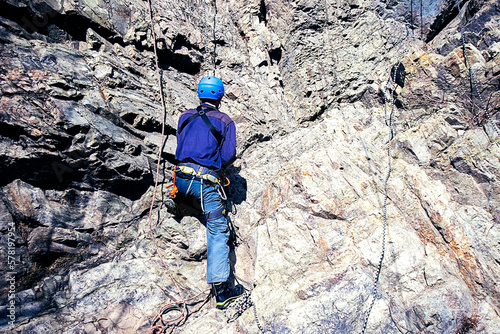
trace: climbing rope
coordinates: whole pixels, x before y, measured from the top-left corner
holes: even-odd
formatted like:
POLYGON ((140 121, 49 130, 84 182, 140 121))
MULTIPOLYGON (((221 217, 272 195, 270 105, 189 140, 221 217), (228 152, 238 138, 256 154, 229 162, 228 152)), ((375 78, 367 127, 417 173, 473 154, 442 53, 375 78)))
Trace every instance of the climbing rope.
POLYGON ((412 32, 412 36, 414 36, 414 30, 413 32, 414 26, 413 9, 413 0, 410 0, 410 28, 412 32))
MULTIPOLYGON (((155 334, 172 333, 176 327, 182 326, 190 315, 199 311, 210 299, 212 293, 208 293, 204 300, 189 304, 189 306, 194 304, 201 303, 198 307, 190 311, 188 309, 188 303, 193 301, 211 289, 209 288, 190 298, 184 298, 183 294, 171 271, 160 253, 152 228, 152 211, 156 196, 160 171, 161 157, 161 153, 165 138, 165 121, 167 113, 163 95, 163 89, 157 51, 157 39, 154 27, 154 23, 152 5, 152 0, 148 0, 148 5, 154 48, 156 72, 163 110, 161 142, 157 160, 157 167, 154 187, 151 204, 149 209, 148 222, 150 233, 157 253, 170 278, 174 284, 178 293, 180 300, 162 306, 154 318, 148 332, 150 334, 155 334), (179 316, 165 319, 169 312, 178 312, 179 316)), ((244 311, 253 306, 254 314, 257 325, 262 333, 264 331, 259 321, 254 303, 251 299, 251 289, 241 297, 232 303, 225 313, 228 318, 228 322, 235 321, 244 311), (230 312, 233 311, 232 315, 228 316, 226 312, 230 312)), ((217 2, 214 0, 215 10, 213 32, 213 39, 214 47, 213 56, 214 76, 216 68, 216 30, 217 2)), ((173 186, 171 194, 175 196, 176 189, 175 182, 175 173, 173 184, 168 187, 173 186)), ((226 176, 227 183, 225 186, 229 185, 229 180, 226 176)), ((206 19, 205 21, 205 31, 206 29, 206 19)))
MULTIPOLYGON (((258 327, 261 332, 264 333, 263 327, 261 325, 257 313, 255 305, 251 299, 251 294, 252 290, 248 290, 240 297, 239 297, 224 310, 225 315, 228 323, 235 321, 245 311, 249 308, 253 307, 254 316, 258 327)), ((213 37, 212 41, 214 45, 212 57, 213 71, 214 77, 217 68, 217 64, 216 60, 217 54, 217 49, 216 51, 217 44, 216 29, 218 9, 217 4, 217 0, 214 0, 214 7, 215 11, 213 21, 213 37)), ((207 28, 206 10, 205 12, 204 25, 204 32, 208 35, 207 28)), ((226 176, 222 177, 226 180, 226 184, 223 185, 224 187, 229 186, 230 182, 229 178, 228 179, 226 176)), ((208 41, 208 36, 207 36, 206 40, 208 41)))
POLYGON ((469 69, 469 73, 473 89, 478 97, 481 107, 484 111, 488 119, 498 136, 500 136, 500 132, 497 126, 494 122, 489 113, 485 105, 482 97, 479 91, 477 82, 474 75, 466 48, 466 45, 464 35, 464 30, 463 17, 465 14, 465 10, 468 4, 468 2, 463 5, 461 9, 459 5, 460 1, 461 0, 457 0, 456 5, 458 7, 460 19, 460 24, 461 38, 464 56, 466 61, 466 64, 469 69), (463 10, 463 15, 462 13, 463 10))
POLYGON ((420 39, 423 40, 423 2, 424 1, 420 0, 420 39))
POLYGON ((206 304, 207 304, 211 297, 210 288, 207 289, 199 293, 193 297, 176 302, 173 302, 162 306, 152 321, 150 329, 148 333, 151 334, 172 333, 175 328, 182 325, 184 323, 188 316, 199 311, 206 304), (186 314, 183 310, 187 308, 187 302, 194 300, 200 296, 206 293, 207 291, 209 292, 204 300, 192 303, 194 304, 202 302, 197 308, 191 311, 186 314), (168 319, 165 319, 166 315, 171 312, 180 312, 179 316, 168 319))
POLYGON ((388 163, 388 169, 384 184, 384 194, 383 217, 382 249, 380 258, 377 267, 377 269, 373 284, 372 293, 372 299, 366 316, 364 320, 362 331, 363 334, 365 333, 371 312, 378 294, 378 284, 381 272, 382 265, 385 255, 387 220, 388 192, 388 184, 392 170, 391 155, 391 142, 394 137, 393 118, 395 106, 394 99, 396 87, 396 74, 401 62, 399 61, 395 67, 393 73, 393 77, 386 83, 386 92, 389 90, 388 85, 392 80, 392 87, 390 95, 391 97, 391 111, 387 120, 387 113, 386 102, 384 106, 386 117, 386 124, 389 128, 389 134, 387 151, 388 163))
POLYGON ((207 30, 208 32, 207 14, 207 10, 206 6, 207 6, 205 1, 202 2, 204 2, 203 15, 203 27, 202 31, 203 41, 204 46, 203 49, 203 60, 207 59, 208 45, 208 35, 207 30))
POLYGON ((160 171, 162 149, 165 141, 165 121, 167 113, 166 106, 164 99, 163 88, 157 50, 157 39, 154 27, 152 4, 152 0, 148 0, 149 16, 153 40, 153 45, 155 57, 155 62, 157 81, 160 92, 160 97, 163 110, 162 121, 161 139, 159 149, 157 160, 157 166, 154 187, 148 217, 148 224, 152 240, 154 244, 156 252, 168 274, 175 286, 178 294, 180 296, 180 300, 170 304, 163 306, 153 320, 148 333, 151 334, 172 333, 175 328, 182 325, 189 316, 198 311, 208 302, 210 294, 206 297, 204 302, 197 308, 192 311, 188 310, 188 303, 209 290, 209 288, 201 292, 195 296, 188 299, 184 298, 183 294, 169 267, 161 254, 154 235, 152 225, 152 213, 157 191, 160 171), (172 311, 176 311, 180 313, 178 316, 167 320, 164 319, 167 313, 172 311))
POLYGON ((213 42, 214 46, 213 53, 213 74, 215 77, 216 67, 216 45, 217 47, 216 38, 216 25, 218 9, 217 6, 217 0, 214 0, 214 7, 215 11, 213 21, 213 42))
MULTIPOLYGON (((216 39, 217 41, 216 34, 216 28, 218 8, 217 5, 217 0, 213 0, 214 2, 214 9, 215 11, 213 19, 212 38, 213 47, 212 60, 213 70, 213 74, 215 77, 216 67, 216 46, 217 48, 216 39)), ((203 25, 202 34, 204 39, 203 58, 207 60, 207 54, 210 40, 208 30, 208 22, 207 17, 208 9, 205 1, 205 4, 203 10, 204 14, 203 19, 203 25)), ((209 70, 205 71, 209 73, 209 70)))
MULTIPOLYGON (((417 23, 415 23, 415 22, 414 12, 413 7, 414 9, 413 0, 410 0, 410 23, 409 21, 410 28, 412 32, 412 37, 415 37, 415 32, 413 31, 417 29, 417 23)), ((422 14, 423 7, 422 0, 420 0, 420 39, 423 40, 423 12, 422 14)), ((416 17, 418 14, 415 15, 416 17)))

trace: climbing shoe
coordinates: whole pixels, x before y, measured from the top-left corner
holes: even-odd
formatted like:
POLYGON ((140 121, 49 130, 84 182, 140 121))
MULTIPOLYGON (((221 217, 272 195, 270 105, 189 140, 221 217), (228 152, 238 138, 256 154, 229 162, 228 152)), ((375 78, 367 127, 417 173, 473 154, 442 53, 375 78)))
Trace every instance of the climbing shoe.
POLYGON ((214 294, 216 298, 216 309, 225 309, 234 301, 239 297, 244 294, 245 290, 243 286, 239 284, 234 287, 230 287, 226 281, 221 283, 213 283, 212 285, 214 294))
POLYGON ((178 216, 178 210, 177 205, 173 199, 171 198, 170 198, 165 201, 165 205, 167 208, 167 212, 175 216, 178 216))

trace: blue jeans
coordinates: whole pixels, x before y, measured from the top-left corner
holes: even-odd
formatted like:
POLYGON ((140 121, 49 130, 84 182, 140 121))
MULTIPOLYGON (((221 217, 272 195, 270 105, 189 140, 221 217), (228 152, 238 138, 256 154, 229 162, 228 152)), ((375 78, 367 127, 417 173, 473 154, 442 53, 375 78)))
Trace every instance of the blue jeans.
MULTIPOLYGON (((207 247, 207 276, 206 274, 207 283, 213 283, 224 282, 228 280, 230 272, 229 251, 228 241, 230 232, 226 217, 224 216, 206 221, 207 247)), ((212 212, 220 209, 224 207, 224 201, 219 194, 218 190, 219 186, 207 180, 180 177, 178 173, 176 180, 176 184, 180 193, 184 194, 186 198, 195 198, 200 201, 203 213, 212 212)))

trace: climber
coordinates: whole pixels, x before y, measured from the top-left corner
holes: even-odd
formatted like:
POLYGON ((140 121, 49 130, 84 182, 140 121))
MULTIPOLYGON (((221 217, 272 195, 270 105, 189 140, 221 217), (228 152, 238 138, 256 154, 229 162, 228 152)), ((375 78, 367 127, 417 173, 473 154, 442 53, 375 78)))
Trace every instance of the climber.
POLYGON ((244 293, 244 287, 239 284, 233 287, 228 281, 230 273, 229 250, 228 242, 230 231, 225 214, 225 204, 226 196, 221 183, 221 172, 235 160, 236 146, 235 125, 231 118, 217 109, 224 94, 224 86, 222 81, 213 75, 201 79, 198 86, 198 94, 201 104, 195 109, 190 109, 183 112, 179 119, 177 131, 177 147, 175 156, 178 163, 174 170, 175 176, 175 185, 180 196, 166 200, 166 205, 170 213, 178 214, 180 205, 187 203, 196 205, 200 207, 206 222, 207 246, 207 283, 212 285, 212 290, 216 298, 216 308, 225 309, 232 302, 244 293))

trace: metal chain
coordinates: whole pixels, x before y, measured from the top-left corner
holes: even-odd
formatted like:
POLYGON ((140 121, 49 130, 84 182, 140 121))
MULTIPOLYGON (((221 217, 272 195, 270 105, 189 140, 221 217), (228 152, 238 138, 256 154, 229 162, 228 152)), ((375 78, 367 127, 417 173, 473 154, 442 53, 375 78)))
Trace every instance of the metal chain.
POLYGON ((489 113, 485 105, 481 95, 478 88, 477 82, 473 73, 470 61, 466 48, 464 33, 463 17, 465 14, 465 10, 468 4, 469 3, 465 3, 461 9, 459 5, 460 1, 461 0, 457 0, 456 5, 458 7, 460 19, 460 24, 461 38, 464 56, 466 60, 466 64, 468 67, 472 85, 480 102, 480 106, 484 111, 489 121, 492 125, 494 129, 498 136, 500 136, 500 131, 494 122, 489 113), (463 10, 463 15, 462 13, 463 10))
POLYGON ((235 321, 239 316, 245 312, 248 308, 253 307, 253 311, 256 323, 259 329, 262 333, 266 333, 265 332, 258 318, 256 307, 251 298, 251 294, 252 290, 247 290, 242 296, 237 299, 227 308, 224 311, 228 323, 235 321))
POLYGON ((224 310, 224 315, 226 316, 228 324, 229 323, 235 321, 245 310, 254 305, 251 299, 251 291, 247 290, 244 294, 236 299, 233 303, 229 305, 229 307, 224 310))
MULTIPOLYGON (((378 284, 381 272, 382 264, 385 256, 385 252, 387 224, 388 189, 388 184, 392 170, 391 155, 391 142, 394 137, 393 122, 393 118, 395 106, 394 99, 396 84, 397 69, 399 68, 401 62, 399 61, 395 68, 392 79, 392 92, 390 93, 391 99, 391 111, 389 116, 389 120, 387 120, 387 115, 386 102, 384 105, 386 117, 386 124, 390 129, 387 149, 388 165, 388 169, 384 184, 384 193, 383 220, 382 246, 381 255, 377 267, 376 275, 373 283, 372 294, 373 297, 363 324, 362 333, 365 333, 371 312, 378 294, 378 284)), ((388 89, 388 85, 391 80, 389 80, 386 86, 386 92, 388 89)))
POLYGON ((256 323, 259 329, 262 333, 266 333, 265 332, 259 321, 256 308, 255 304, 252 301, 253 311, 256 323))

